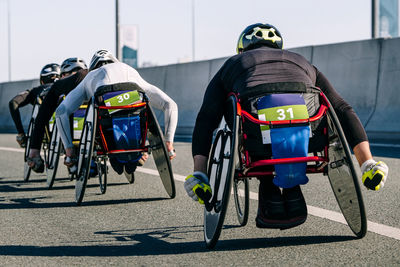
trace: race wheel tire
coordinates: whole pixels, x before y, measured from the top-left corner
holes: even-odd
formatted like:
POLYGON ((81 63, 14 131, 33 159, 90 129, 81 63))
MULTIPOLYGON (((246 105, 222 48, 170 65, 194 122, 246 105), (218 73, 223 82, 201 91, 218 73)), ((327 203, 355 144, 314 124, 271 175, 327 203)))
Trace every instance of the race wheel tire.
POLYGON ((328 109, 328 121, 329 147, 328 152, 329 158, 328 171, 328 175, 331 186, 339 206, 345 219, 350 228, 356 236, 356 237, 361 238, 365 236, 367 231, 367 222, 365 209, 356 171, 352 160, 352 156, 347 142, 341 126, 332 106, 328 109))
POLYGON ((61 138, 58 131, 56 126, 54 125, 50 140, 50 142, 48 148, 48 153, 46 159, 46 168, 47 178, 46 180, 47 188, 50 189, 52 188, 56 177, 59 162, 61 150, 61 138))
POLYGON ((248 221, 249 211, 249 179, 247 178, 239 179, 235 176, 233 183, 233 190, 235 203, 235 207, 236 209, 238 221, 241 226, 245 226, 246 225, 248 221))
POLYGON ((93 152, 95 132, 96 132, 97 112, 92 101, 88 106, 85 117, 83 128, 79 145, 78 158, 78 162, 76 179, 75 188, 75 198, 77 205, 81 205, 84 195, 86 186, 89 176, 90 172, 90 168, 93 152))

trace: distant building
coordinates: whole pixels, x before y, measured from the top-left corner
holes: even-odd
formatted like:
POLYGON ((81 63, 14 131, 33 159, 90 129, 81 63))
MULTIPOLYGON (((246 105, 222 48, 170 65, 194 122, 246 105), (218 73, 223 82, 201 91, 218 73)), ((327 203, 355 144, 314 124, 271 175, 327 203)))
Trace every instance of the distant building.
POLYGON ((120 26, 120 53, 122 61, 123 62, 135 68, 139 67, 138 66, 138 29, 137 25, 124 25, 120 26))

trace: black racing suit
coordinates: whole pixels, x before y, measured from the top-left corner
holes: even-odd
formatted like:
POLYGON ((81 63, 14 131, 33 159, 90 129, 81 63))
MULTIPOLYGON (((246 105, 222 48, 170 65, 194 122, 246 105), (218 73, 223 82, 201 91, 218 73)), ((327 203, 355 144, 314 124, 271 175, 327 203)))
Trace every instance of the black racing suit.
POLYGON ((36 102, 37 97, 41 95, 42 93, 42 99, 44 96, 44 92, 48 90, 50 88, 51 84, 44 84, 31 89, 32 90, 26 90, 21 92, 9 101, 9 108, 11 116, 15 124, 18 134, 25 134, 20 115, 19 108, 23 107, 29 104, 34 105, 36 102))
POLYGON ((202 155, 208 157, 211 145, 213 132, 217 127, 223 116, 225 102, 229 93, 234 92, 241 94, 249 94, 248 91, 257 86, 268 83, 293 82, 298 82, 306 84, 306 86, 315 86, 320 88, 331 103, 339 119, 349 144, 352 148, 363 141, 367 141, 367 136, 361 122, 352 108, 336 91, 326 78, 317 68, 312 65, 302 56, 293 52, 265 47, 260 47, 234 56, 229 58, 213 78, 206 89, 202 105, 197 117, 192 140, 192 155, 202 155))
POLYGON ((45 129, 45 127, 58 106, 59 99, 62 94, 66 95, 78 85, 84 78, 87 74, 88 70, 81 69, 73 75, 57 81, 52 85, 49 91, 41 105, 37 116, 35 126, 32 134, 31 141, 31 148, 40 150, 41 144, 42 143, 45 129))

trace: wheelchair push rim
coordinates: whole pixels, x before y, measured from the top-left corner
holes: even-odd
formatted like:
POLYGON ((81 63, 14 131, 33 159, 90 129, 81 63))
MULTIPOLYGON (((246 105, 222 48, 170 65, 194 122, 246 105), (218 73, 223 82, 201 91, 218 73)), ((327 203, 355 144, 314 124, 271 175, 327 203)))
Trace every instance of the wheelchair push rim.
POLYGON ((206 204, 204 211, 204 238, 206 243, 206 247, 210 249, 214 248, 220 236, 224 221, 228 205, 235 168, 237 145, 237 134, 238 116, 236 116, 236 103, 235 99, 231 97, 229 101, 231 102, 232 113, 234 117, 232 127, 232 131, 228 129, 227 124, 223 130, 219 130, 217 134, 211 151, 208 169, 208 174, 210 181, 210 185, 212 189, 212 195, 211 202, 206 204), (210 203, 212 208, 210 210, 210 203))

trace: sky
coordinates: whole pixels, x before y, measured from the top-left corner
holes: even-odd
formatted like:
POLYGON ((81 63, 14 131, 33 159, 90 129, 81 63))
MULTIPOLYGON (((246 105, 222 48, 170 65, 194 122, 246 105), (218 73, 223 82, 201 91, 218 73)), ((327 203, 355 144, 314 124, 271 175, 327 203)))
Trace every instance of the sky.
MULTIPOLYGON (((369 39, 371 35, 371 0, 365 0, 282 0, 278 1, 260 0, 239 1, 235 0, 119 0, 119 19, 121 25, 138 25, 138 54, 139 68, 145 64, 160 65, 175 64, 179 62, 191 61, 193 53, 195 61, 231 56, 235 54, 237 39, 244 28, 250 24, 261 22, 275 25, 282 34, 284 41, 284 48, 290 48, 369 39), (194 3, 194 28, 192 23, 194 3), (192 43, 194 30, 194 53, 192 43)), ((67 57, 81 57, 88 63, 96 50, 105 48, 115 54, 115 0, 0 0, 0 82, 7 82, 9 78, 8 58, 10 53, 11 63, 11 81, 39 78, 40 69, 46 64, 53 62, 60 64, 67 57), (10 5, 10 24, 8 24, 8 1, 10 5), (10 50, 8 46, 8 26, 10 30, 10 50)))

